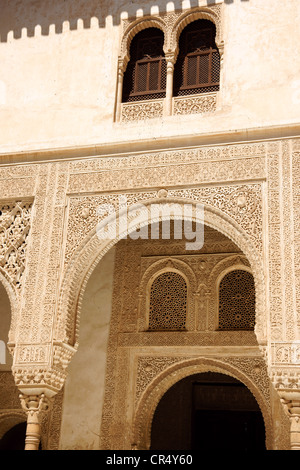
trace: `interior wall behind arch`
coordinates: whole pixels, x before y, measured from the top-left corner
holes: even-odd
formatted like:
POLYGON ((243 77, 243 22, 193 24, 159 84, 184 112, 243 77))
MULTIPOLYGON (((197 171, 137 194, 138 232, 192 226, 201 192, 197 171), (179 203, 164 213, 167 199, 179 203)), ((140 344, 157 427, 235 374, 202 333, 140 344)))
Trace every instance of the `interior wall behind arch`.
POLYGON ((79 347, 69 366, 64 395, 60 444, 61 450, 74 449, 95 450, 99 448, 99 438, 103 404, 107 346, 111 312, 115 251, 113 247, 101 260, 93 272, 86 286, 81 309, 79 333, 79 347))
POLYGON ((12 358, 7 348, 8 336, 9 331, 11 322, 11 308, 9 298, 5 289, 2 283, 0 283, 0 371, 7 371, 11 370, 12 362, 12 358))

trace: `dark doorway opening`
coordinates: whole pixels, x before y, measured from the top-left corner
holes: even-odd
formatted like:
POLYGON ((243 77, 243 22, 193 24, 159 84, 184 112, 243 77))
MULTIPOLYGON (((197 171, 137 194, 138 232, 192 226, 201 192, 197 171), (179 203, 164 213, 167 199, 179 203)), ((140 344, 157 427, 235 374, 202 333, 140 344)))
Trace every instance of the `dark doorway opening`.
POLYGON ((26 422, 23 422, 16 425, 4 434, 4 435, 0 441, 0 450, 24 450, 25 445, 26 427, 27 426, 26 422))
POLYGON ((229 376, 217 373, 204 373, 190 376, 178 382, 166 392, 157 406, 152 423, 151 438, 151 450, 195 450, 208 451, 215 450, 230 451, 234 450, 245 451, 265 450, 265 429, 262 414, 254 397, 250 391, 244 384, 229 376))

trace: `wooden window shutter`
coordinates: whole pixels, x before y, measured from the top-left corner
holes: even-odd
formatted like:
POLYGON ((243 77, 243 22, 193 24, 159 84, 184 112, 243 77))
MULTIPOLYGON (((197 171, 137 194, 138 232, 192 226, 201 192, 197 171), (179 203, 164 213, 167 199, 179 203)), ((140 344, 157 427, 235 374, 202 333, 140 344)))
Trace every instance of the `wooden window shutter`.
POLYGON ((137 101, 142 100, 160 98, 165 97, 166 81, 166 63, 163 50, 164 37, 162 31, 156 28, 147 28, 134 37, 131 44, 130 55, 131 58, 124 75, 123 96, 123 102, 137 101))
POLYGON ((211 22, 207 20, 196 20, 188 25, 183 31, 180 37, 179 46, 179 53, 174 72, 174 96, 179 96, 217 91, 219 88, 220 66, 220 56, 215 41, 215 25, 211 22))

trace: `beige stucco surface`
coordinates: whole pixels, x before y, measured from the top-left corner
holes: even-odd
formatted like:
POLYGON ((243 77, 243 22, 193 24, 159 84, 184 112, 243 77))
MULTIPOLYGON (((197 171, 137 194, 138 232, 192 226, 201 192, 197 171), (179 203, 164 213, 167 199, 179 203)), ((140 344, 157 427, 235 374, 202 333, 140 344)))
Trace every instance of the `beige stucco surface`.
POLYGON ((117 59, 120 52, 121 18, 146 15, 153 12, 207 5, 205 0, 180 2, 113 2, 106 0, 99 2, 92 0, 88 2, 31 1, 25 2, 2 1, 0 25, 1 37, 0 113, 1 117, 0 153, 60 147, 136 141, 143 139, 201 134, 277 125, 285 125, 298 122, 299 94, 300 52, 297 46, 300 39, 300 4, 298 0, 266 0, 236 1, 225 4, 223 21, 224 29, 224 54, 222 84, 217 112, 200 118, 172 116, 149 122, 144 126, 137 124, 120 125, 113 122, 117 76, 117 59))
POLYGON ((1 352, 0 360, 1 358, 3 363, 0 362, 0 371, 6 371, 11 370, 12 358, 7 348, 8 336, 10 326, 11 318, 11 311, 9 299, 5 289, 0 281, 0 300, 1 298, 0 307, 0 340, 1 342, 0 347, 1 349, 0 354, 1 352))
POLYGON ((80 335, 80 345, 77 353, 71 362, 65 388, 64 403, 62 415, 61 449, 99 449, 100 425, 101 421, 104 391, 107 346, 111 308, 114 261, 114 249, 111 249, 98 264, 88 282, 84 296, 82 307, 80 335))
MULTIPOLYGON (((285 449, 291 447, 300 449, 300 397, 299 287, 300 257, 299 190, 300 168, 299 112, 300 101, 299 0, 219 0, 129 1, 87 0, 1 0, 0 13, 0 256, 0 275, 11 302, 10 347, 14 355, 13 367, 0 374, 0 434, 10 424, 25 420, 18 394, 33 395, 36 400, 21 403, 29 417, 46 400, 51 410, 42 420, 42 441, 45 449, 148 448, 152 413, 164 392, 182 377, 205 371, 221 371, 245 383, 259 400, 266 424, 269 449, 285 449), (218 257, 223 235, 232 241, 245 256, 254 276, 256 289, 255 333, 216 334, 217 289, 211 280, 221 275, 222 263, 216 270, 194 259, 193 266, 202 280, 192 282, 196 306, 189 317, 189 332, 147 333, 146 293, 149 279, 139 277, 155 261, 178 264, 176 245, 161 252, 154 243, 146 244, 140 264, 137 250, 108 250, 114 244, 97 239, 98 205, 109 203, 117 209, 119 195, 127 198, 129 209, 137 203, 172 202, 204 205, 206 225, 219 236, 212 241, 218 257), (190 19, 202 14, 208 4, 220 29, 222 60, 220 91, 214 94, 215 109, 187 107, 187 114, 142 120, 137 114, 131 122, 115 122, 117 75, 121 77, 121 42, 123 25, 136 25, 136 18, 144 19, 150 14, 166 20, 169 25, 185 11, 190 19)), ((9 299, 0 284, 0 331, 9 332, 9 299)))

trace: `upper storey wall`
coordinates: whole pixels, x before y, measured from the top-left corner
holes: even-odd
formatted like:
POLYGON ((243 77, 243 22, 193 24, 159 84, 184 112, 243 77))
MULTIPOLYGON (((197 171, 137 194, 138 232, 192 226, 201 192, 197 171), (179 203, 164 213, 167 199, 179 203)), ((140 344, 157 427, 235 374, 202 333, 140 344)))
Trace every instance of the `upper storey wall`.
POLYGON ((300 51, 298 45, 300 41, 300 0, 230 0, 224 0, 222 22, 223 26, 224 50, 222 80, 217 111, 205 115, 173 116, 147 121, 146 125, 140 123, 126 124, 114 123, 118 58, 122 33, 122 18, 162 13, 173 9, 183 11, 188 7, 215 5, 214 1, 202 0, 146 1, 74 0, 2 0, 0 16, 0 51, 1 63, 0 86, 0 153, 53 148, 136 141, 219 132, 228 132, 235 130, 294 124, 300 122, 300 51))

